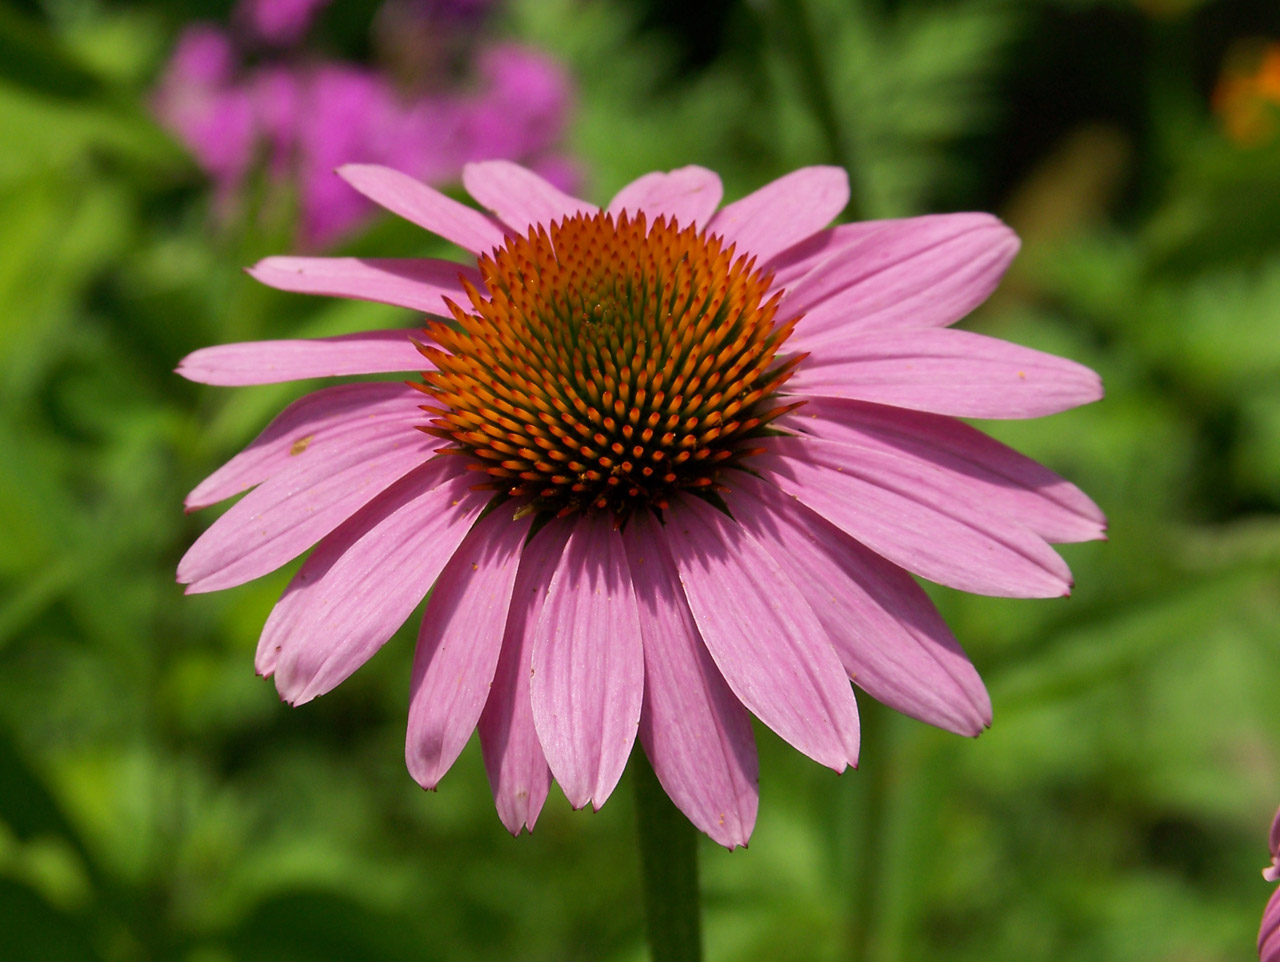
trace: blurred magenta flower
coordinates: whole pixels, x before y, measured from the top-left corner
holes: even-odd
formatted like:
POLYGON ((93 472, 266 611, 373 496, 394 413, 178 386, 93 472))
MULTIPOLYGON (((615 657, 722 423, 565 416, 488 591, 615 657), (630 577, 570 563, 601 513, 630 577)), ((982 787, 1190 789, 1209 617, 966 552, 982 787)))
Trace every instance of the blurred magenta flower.
POLYGON ((324 340, 234 344, 195 351, 177 369, 190 380, 227 386, 400 371, 421 372, 420 381, 346 383, 304 396, 187 498, 192 511, 254 488, 210 527, 182 559, 177 574, 193 593, 229 588, 266 574, 316 545, 266 621, 255 664, 296 705, 333 689, 376 652, 435 585, 420 623, 405 754, 415 780, 434 789, 477 727, 499 815, 513 834, 535 825, 553 777, 575 808, 607 801, 638 736, 666 792, 697 827, 728 848, 747 843, 757 812, 757 762, 748 712, 812 759, 839 772, 858 758, 859 720, 850 681, 896 709, 953 732, 976 736, 991 720, 986 688, 912 573, 963 590, 1017 598, 1067 595, 1071 575, 1049 543, 1101 538, 1105 519, 1079 489, 957 418, 1026 418, 1058 412, 1101 397, 1097 375, 1073 362, 950 326, 988 297, 1019 247, 1016 236, 996 218, 978 212, 828 226, 849 198, 843 170, 802 168, 721 209, 719 177, 698 166, 640 177, 600 210, 514 164, 496 161, 465 166, 463 184, 490 215, 465 207, 397 170, 356 164, 339 171, 361 194, 466 250, 472 261, 270 257, 250 270, 259 281, 286 290, 386 302, 437 315, 424 329, 363 332, 324 340))
POLYGON ((271 44, 282 46, 292 45, 300 41, 310 26, 318 10, 328 4, 330 0, 241 0, 232 18, 242 24, 253 37, 271 44))
MULTIPOLYGON (((1258 949, 1261 962, 1280 962, 1280 888, 1272 895, 1264 911, 1258 937, 1258 949)), ((1271 865, 1262 870, 1263 878, 1270 882, 1280 882, 1280 809, 1278 809, 1272 824, 1269 837, 1269 848, 1271 856, 1271 865)))
POLYGON ((197 25, 187 29, 180 38, 156 94, 155 107, 158 115, 188 146, 222 193, 229 185, 237 184, 245 175, 251 161, 256 132, 255 111, 252 97, 233 83, 236 67, 236 58, 228 33, 210 25, 197 25))
POLYGON ((300 243, 311 249, 330 244, 364 220, 374 207, 333 174, 339 162, 385 163, 434 184, 456 183, 465 162, 504 157, 523 161, 565 189, 573 188, 578 177, 573 162, 557 151, 571 107, 570 79, 559 65, 540 53, 510 43, 478 48, 467 85, 405 93, 379 70, 334 61, 271 61, 251 69, 241 69, 231 35, 213 26, 195 25, 183 34, 156 91, 155 108, 160 119, 183 140, 214 183, 216 208, 224 221, 243 214, 243 199, 251 174, 263 172, 274 189, 267 194, 277 202, 292 193, 298 204, 300 243))

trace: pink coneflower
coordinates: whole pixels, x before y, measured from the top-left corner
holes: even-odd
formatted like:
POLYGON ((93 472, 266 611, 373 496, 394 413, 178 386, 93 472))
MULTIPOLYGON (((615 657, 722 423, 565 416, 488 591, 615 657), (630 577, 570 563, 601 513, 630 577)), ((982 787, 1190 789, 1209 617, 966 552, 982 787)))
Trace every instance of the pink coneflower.
POLYGON ((266 621, 255 664, 296 705, 338 686, 392 635, 434 585, 420 628, 408 718, 407 766, 422 786, 434 789, 477 727, 499 815, 512 833, 534 826, 554 776, 573 807, 604 804, 622 774, 637 732, 663 788, 697 827, 728 848, 747 843, 757 811, 757 766, 749 712, 806 755, 839 772, 858 758, 859 722, 851 682, 900 711, 951 731, 974 736, 990 723, 990 701, 976 672, 911 573, 963 590, 1018 598, 1067 595, 1071 575, 1048 543, 1100 538, 1105 520, 1075 486, 955 418, 1022 418, 1054 413, 1101 397, 1098 376, 1076 363, 973 333, 946 329, 990 294, 1019 244, 996 217, 967 213, 826 227, 848 201, 847 177, 839 168, 803 168, 720 210, 721 181, 697 166, 640 177, 603 209, 566 195, 522 167, 499 161, 468 165, 463 183, 488 216, 386 167, 348 166, 340 174, 365 196, 465 249, 475 261, 270 258, 250 273, 279 289, 387 302, 436 315, 422 328, 204 348, 183 360, 179 372, 204 384, 237 385, 378 372, 422 372, 409 383, 344 383, 294 402, 249 447, 195 489, 186 503, 194 510, 254 487, 198 540, 179 565, 179 579, 197 593, 240 585, 315 547, 266 621))
MULTIPOLYGON (((392 71, 330 60, 275 57, 250 68, 243 61, 243 33, 284 46, 299 39, 320 1, 263 0, 239 4, 234 18, 244 29, 236 33, 200 23, 185 29, 156 88, 153 106, 160 121, 180 138, 212 180, 218 219, 229 222, 242 218, 257 172, 264 173, 272 199, 296 195, 299 244, 314 249, 333 244, 365 221, 374 207, 333 174, 337 163, 354 162, 389 165, 437 185, 457 182, 465 162, 501 158, 528 164, 566 190, 578 181, 574 160, 557 149, 572 109, 572 79, 559 63, 540 52, 514 44, 489 42, 477 31, 489 2, 457 0, 393 4, 383 8, 381 22, 399 45, 388 52, 398 68, 392 71), (456 45, 464 48, 448 55, 430 44, 456 45)), ((267 220, 288 209, 266 205, 267 220)))
MULTIPOLYGON (((1258 937, 1258 949, 1261 962, 1280 962, 1280 889, 1273 893, 1264 911, 1258 937)), ((1261 871, 1264 878, 1270 882, 1280 882, 1280 809, 1278 809, 1272 824, 1269 837, 1269 850, 1272 858, 1271 865, 1261 871)))

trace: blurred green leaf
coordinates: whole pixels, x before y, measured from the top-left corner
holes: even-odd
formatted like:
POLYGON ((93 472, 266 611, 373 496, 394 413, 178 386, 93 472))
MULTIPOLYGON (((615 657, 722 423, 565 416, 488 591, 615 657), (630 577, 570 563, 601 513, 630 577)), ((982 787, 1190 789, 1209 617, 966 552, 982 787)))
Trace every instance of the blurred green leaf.
POLYGON ((78 837, 41 779, 22 757, 5 728, 0 727, 0 779, 6 790, 0 793, 0 815, 19 839, 26 841, 44 835, 57 835, 76 843, 78 837))
POLYGON ((4 931, 5 951, 17 959, 38 960, 42 962, 92 962, 103 959, 92 935, 82 920, 58 911, 28 887, 0 877, 0 931, 4 931))
POLYGON ((841 164, 851 172, 854 209, 861 218, 902 216, 921 211, 949 173, 954 160, 945 148, 987 127, 996 111, 995 86, 1006 47, 1013 39, 1020 19, 1019 5, 1005 0, 955 0, 944 5, 907 4, 889 11, 866 0, 774 0, 764 5, 775 75, 782 86, 778 102, 791 117, 784 124, 804 123, 794 112, 807 112, 827 142, 820 146, 799 139, 792 149, 841 164))
POLYGON ((393 962, 422 955, 425 933, 415 927, 405 926, 401 920, 365 906, 355 899, 330 892, 293 892, 263 901, 228 940, 236 958, 251 962, 315 962, 321 960, 361 959, 373 962, 393 962))
POLYGON ((0 5, 0 78, 45 94, 63 98, 84 99, 104 95, 105 91, 97 77, 69 56, 55 38, 37 22, 5 3, 0 5))

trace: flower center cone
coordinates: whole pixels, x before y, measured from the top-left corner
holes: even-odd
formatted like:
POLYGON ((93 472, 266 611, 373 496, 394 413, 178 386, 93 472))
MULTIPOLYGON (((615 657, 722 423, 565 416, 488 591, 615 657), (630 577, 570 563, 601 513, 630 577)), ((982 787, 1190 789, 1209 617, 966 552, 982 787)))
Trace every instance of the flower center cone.
POLYGON ((664 508, 677 490, 714 490, 724 469, 739 464, 757 450, 749 442, 764 433, 769 422, 803 402, 783 402, 777 394, 804 355, 778 356, 798 317, 774 323, 781 291, 770 292, 772 278, 718 239, 660 216, 650 226, 643 215, 577 214, 514 238, 479 260, 483 291, 464 281, 470 305, 449 304, 454 322, 432 321, 426 326, 431 342, 419 348, 433 365, 417 386, 435 402, 422 406, 433 418, 423 430, 452 442, 443 450, 472 457, 471 468, 489 475, 484 484, 502 494, 529 499, 533 510, 561 516, 588 509, 613 512, 621 522, 639 507, 664 508))

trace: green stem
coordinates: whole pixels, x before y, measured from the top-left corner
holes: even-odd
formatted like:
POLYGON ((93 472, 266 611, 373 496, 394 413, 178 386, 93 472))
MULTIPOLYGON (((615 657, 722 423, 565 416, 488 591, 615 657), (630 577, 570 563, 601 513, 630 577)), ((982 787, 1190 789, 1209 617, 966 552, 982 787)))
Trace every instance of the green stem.
POLYGON ((632 762, 646 921, 646 931, 653 962, 700 962, 702 957, 699 890, 696 861, 698 833, 666 795, 642 752, 635 751, 632 762))
POLYGON ((869 699, 860 699, 861 735, 860 758, 868 759, 865 768, 856 773, 858 781, 853 791, 847 792, 848 846, 845 856, 854 876, 849 880, 850 916, 848 955, 849 962, 870 962, 880 957, 879 932, 876 924, 883 899, 885 837, 891 751, 887 751, 889 740, 887 709, 869 699))
MULTIPOLYGON (((806 100, 825 141, 829 161, 844 168, 853 180, 859 173, 854 161, 852 145, 842 128, 842 122, 826 71, 825 58, 828 52, 822 41, 820 29, 815 25, 807 4, 802 0, 775 0, 770 9, 773 13, 771 26, 790 49, 791 59, 806 100)), ((850 221, 860 219, 859 192, 855 190, 844 213, 850 221)))

